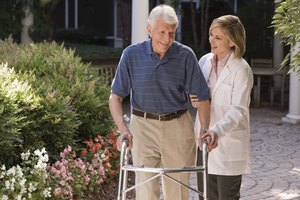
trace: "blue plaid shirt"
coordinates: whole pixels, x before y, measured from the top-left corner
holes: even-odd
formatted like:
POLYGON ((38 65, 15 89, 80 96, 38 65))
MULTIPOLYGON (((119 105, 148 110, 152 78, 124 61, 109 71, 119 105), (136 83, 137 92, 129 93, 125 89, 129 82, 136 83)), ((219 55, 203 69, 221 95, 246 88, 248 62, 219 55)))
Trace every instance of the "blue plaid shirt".
POLYGON ((179 110, 188 108, 188 103, 189 99, 187 95, 189 93, 196 94, 200 100, 204 100, 209 99, 209 90, 207 84, 199 67, 196 56, 190 48, 175 41, 161 61, 157 54, 152 51, 151 42, 151 38, 141 43, 129 46, 124 50, 117 68, 116 74, 112 84, 112 93, 124 98, 130 94, 131 102, 131 106, 137 109, 147 112, 160 114, 167 113, 171 113, 179 110))

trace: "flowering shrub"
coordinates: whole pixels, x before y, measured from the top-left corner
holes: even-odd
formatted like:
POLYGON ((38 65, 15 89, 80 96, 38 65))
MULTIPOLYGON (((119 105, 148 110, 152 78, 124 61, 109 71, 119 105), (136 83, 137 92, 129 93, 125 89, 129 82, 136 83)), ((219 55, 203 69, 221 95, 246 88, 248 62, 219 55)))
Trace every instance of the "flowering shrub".
POLYGON ((57 200, 66 199, 70 200, 82 197, 86 194, 99 192, 103 183, 107 177, 113 178, 118 174, 119 164, 119 153, 117 150, 116 145, 117 133, 113 132, 105 137, 98 135, 96 139, 86 141, 85 143, 87 148, 80 151, 81 157, 77 157, 76 153, 70 145, 60 153, 60 159, 51 165, 47 163, 49 160, 45 149, 37 150, 32 154, 29 152, 20 154, 22 161, 20 165, 15 166, 7 170, 5 166, 3 165, 0 170, 0 199, 3 200, 14 199, 18 200, 29 199, 37 200, 44 199, 53 199, 57 200))
POLYGON ((100 157, 101 162, 104 167, 107 176, 113 177, 117 175, 119 171, 119 152, 117 149, 116 142, 118 134, 115 130, 108 135, 109 136, 103 137, 99 134, 93 141, 92 139, 85 141, 86 147, 81 150, 81 155, 84 159, 89 160, 93 157, 95 156, 100 157))
POLYGON ((80 197, 84 195, 86 191, 95 192, 97 186, 100 187, 105 178, 105 174, 101 160, 97 154, 95 154, 90 162, 88 161, 84 162, 81 158, 77 158, 75 153, 69 145, 60 155, 61 159, 49 167, 49 178, 50 184, 54 188, 53 195, 58 199, 73 199, 74 196, 80 197))
POLYGON ((7 170, 4 164, 0 170, 0 196, 1 200, 15 199, 17 200, 30 199, 34 199, 34 200, 50 198, 51 196, 51 188, 47 184, 47 177, 48 179, 47 168, 48 156, 44 148, 41 151, 37 150, 32 154, 28 151, 20 155, 22 160, 21 165, 14 166, 7 170))

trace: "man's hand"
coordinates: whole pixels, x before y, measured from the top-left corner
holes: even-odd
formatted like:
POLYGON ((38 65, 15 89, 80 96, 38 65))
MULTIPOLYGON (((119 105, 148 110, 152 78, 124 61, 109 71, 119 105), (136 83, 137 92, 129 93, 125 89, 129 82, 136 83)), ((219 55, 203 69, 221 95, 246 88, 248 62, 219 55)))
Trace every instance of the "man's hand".
POLYGON ((199 139, 199 146, 200 150, 202 150, 202 146, 203 142, 207 142, 207 151, 209 152, 211 151, 218 146, 218 136, 215 132, 211 131, 208 131, 202 135, 201 136, 199 139))
POLYGON ((132 149, 130 148, 132 148, 132 143, 133 137, 129 130, 127 131, 122 133, 118 136, 117 141, 117 148, 120 152, 121 151, 123 142, 125 141, 123 140, 128 140, 128 148, 132 149))

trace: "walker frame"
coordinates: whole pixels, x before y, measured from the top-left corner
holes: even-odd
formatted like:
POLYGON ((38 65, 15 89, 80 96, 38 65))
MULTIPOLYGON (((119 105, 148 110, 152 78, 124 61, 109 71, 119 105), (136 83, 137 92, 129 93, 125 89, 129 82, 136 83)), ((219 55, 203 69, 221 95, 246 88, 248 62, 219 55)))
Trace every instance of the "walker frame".
POLYGON ((202 160, 203 166, 185 166, 181 168, 153 168, 145 167, 142 165, 138 166, 129 164, 129 156, 128 141, 124 140, 122 144, 121 152, 120 157, 120 171, 119 175, 118 194, 117 200, 126 200, 126 193, 156 178, 161 177, 165 177, 197 193, 203 197, 203 200, 208 200, 207 191, 207 159, 208 155, 207 148, 207 144, 205 141, 202 145, 202 160), (168 175, 170 173, 189 173, 191 172, 199 172, 203 173, 203 192, 199 191, 194 188, 179 181, 168 175), (154 176, 140 183, 138 183, 128 188, 127 183, 128 175, 128 171, 139 172, 146 172, 157 173, 154 176))

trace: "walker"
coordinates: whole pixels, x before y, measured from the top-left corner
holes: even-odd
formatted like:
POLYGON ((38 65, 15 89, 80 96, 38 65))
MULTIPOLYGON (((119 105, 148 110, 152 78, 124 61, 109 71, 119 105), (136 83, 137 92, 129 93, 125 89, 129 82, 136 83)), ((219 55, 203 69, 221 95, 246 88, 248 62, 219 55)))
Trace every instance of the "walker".
POLYGON ((202 145, 202 160, 203 166, 185 166, 181 168, 154 168, 144 167, 143 165, 139 166, 128 164, 129 160, 129 149, 127 148, 128 142, 127 140, 124 140, 121 151, 120 160, 120 170, 119 179, 118 192, 118 196, 117 200, 126 200, 126 194, 130 191, 156 178, 161 177, 165 177, 197 193, 202 196, 204 200, 208 200, 207 191, 207 158, 208 154, 206 148, 208 143, 204 142, 202 145), (170 173, 189 173, 192 172, 199 172, 203 173, 203 193, 173 178, 168 175, 170 173), (143 182, 137 184, 129 188, 127 186, 127 179, 128 171, 141 172, 149 172, 157 174, 143 182))

